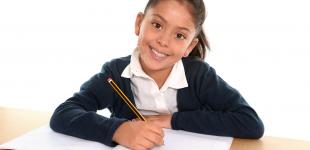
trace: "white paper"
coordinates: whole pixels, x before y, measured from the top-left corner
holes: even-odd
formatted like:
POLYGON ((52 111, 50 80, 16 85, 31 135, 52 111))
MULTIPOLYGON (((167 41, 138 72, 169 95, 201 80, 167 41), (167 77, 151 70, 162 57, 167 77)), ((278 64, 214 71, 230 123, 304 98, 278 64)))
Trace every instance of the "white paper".
MULTIPOLYGON (((3 148, 7 148, 21 150, 28 150, 39 149, 50 150, 54 149, 61 150, 83 150, 87 149, 96 150, 126 150, 127 148, 121 146, 111 147, 105 145, 100 143, 86 140, 54 132, 47 126, 43 126, 43 127, 36 129, 25 134, 7 143, 0 145, 0 149, 3 148)), ((233 138, 229 137, 216 136, 206 135, 188 132, 165 129, 165 135, 164 139, 165 145, 158 147, 152 149, 155 150, 170 150, 174 149, 183 150, 193 149, 198 150, 206 150, 204 149, 213 150, 229 150, 232 142, 233 138)))
MULTIPOLYGON (((165 133, 164 141, 165 143, 164 145, 159 147, 153 148, 153 150, 171 150, 175 149, 180 150, 188 150, 192 149, 197 150, 207 150, 205 149, 212 150, 229 150, 232 142, 233 138, 229 137, 216 136, 200 134, 190 132, 165 129, 164 131, 165 133)), ((128 149, 122 146, 118 145, 112 150, 128 150, 128 149)))

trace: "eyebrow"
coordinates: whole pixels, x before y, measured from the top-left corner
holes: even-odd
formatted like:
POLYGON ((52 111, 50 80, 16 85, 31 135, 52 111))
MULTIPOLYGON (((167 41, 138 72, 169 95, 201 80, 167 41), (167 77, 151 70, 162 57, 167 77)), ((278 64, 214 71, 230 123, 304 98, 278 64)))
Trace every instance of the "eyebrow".
MULTIPOLYGON (((159 18, 165 22, 166 24, 168 21, 160 15, 158 14, 152 14, 155 16, 159 18)), ((189 29, 185 27, 178 26, 176 27, 182 30, 185 30, 189 32, 191 31, 189 29)))

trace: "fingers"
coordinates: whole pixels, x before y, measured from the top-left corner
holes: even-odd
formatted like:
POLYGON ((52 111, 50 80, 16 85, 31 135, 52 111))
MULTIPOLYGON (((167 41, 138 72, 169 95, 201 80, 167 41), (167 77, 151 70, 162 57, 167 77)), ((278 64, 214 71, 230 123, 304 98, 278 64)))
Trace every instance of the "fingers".
POLYGON ((163 137, 159 135, 156 133, 148 136, 145 136, 144 138, 151 142, 152 146, 159 146, 164 144, 164 142, 163 137))
POLYGON ((144 137, 140 137, 140 138, 136 140, 140 141, 135 145, 134 144, 134 149, 149 149, 153 148, 157 146, 163 145, 163 138, 156 133, 152 132, 154 133, 147 133, 142 136, 144 137))
POLYGON ((156 125, 158 124, 153 124, 150 128, 152 131, 153 132, 158 136, 161 138, 165 137, 164 136, 164 133, 163 128, 162 128, 158 126, 156 125))
POLYGON ((150 122, 140 121, 130 121, 123 123, 116 131, 113 136, 113 140, 121 145, 122 145, 131 149, 150 149, 157 146, 162 145, 164 142, 163 137, 164 139, 164 133, 163 128, 162 128, 154 123, 150 122))
POLYGON ((144 138, 150 141, 155 145, 162 145, 164 142, 163 137, 164 139, 164 132, 162 128, 153 123, 149 122, 146 124, 148 124, 147 128, 148 127, 150 131, 149 134, 144 134, 144 138))
POLYGON ((146 125, 144 127, 140 129, 141 133, 141 145, 146 148, 152 148, 156 146, 163 145, 164 141, 163 139, 164 137, 164 133, 162 128, 153 123, 149 122, 142 122, 146 125))
MULTIPOLYGON (((148 137, 144 137, 143 140, 136 146, 140 146, 144 149, 150 149, 155 147, 158 146, 163 145, 159 142, 155 142, 157 141, 153 139, 148 137)), ((161 141, 160 139, 159 141, 161 141)))

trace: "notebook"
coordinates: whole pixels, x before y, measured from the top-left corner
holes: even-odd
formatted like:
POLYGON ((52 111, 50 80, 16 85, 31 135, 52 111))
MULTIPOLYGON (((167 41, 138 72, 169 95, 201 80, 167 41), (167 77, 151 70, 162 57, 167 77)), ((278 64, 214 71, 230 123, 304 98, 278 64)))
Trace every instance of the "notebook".
MULTIPOLYGON (((122 146, 110 147, 100 143, 86 140, 62 134, 55 132, 47 125, 42 127, 31 131, 4 144, 0 145, 0 149, 4 149, 31 150, 35 149, 54 150, 83 150, 87 149, 96 150, 126 150, 128 149, 122 146)), ((192 149, 199 150, 206 150, 204 149, 213 150, 229 150, 233 139, 232 137, 227 137, 207 135, 200 134, 183 131, 177 130, 164 129, 165 137, 164 136, 165 145, 158 147, 152 149, 155 150, 169 150, 173 149, 184 150, 192 149)))

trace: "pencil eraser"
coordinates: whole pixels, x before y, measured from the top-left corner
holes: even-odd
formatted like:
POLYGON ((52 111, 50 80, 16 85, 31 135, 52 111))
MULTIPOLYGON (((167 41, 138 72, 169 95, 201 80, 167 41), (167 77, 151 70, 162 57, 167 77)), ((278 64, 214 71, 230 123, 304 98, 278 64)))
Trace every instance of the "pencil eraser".
POLYGON ((112 81, 112 78, 110 76, 107 80, 108 82, 112 81))

